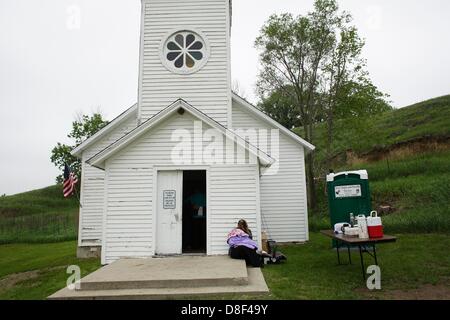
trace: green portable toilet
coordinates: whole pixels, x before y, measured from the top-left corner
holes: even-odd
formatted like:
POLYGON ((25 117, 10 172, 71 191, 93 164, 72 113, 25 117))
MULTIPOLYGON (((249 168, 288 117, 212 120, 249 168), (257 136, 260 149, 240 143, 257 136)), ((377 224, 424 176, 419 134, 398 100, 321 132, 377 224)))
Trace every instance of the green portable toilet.
POLYGON ((368 179, 368 174, 366 170, 360 170, 358 171, 352 171, 336 173, 331 173, 327 175, 327 191, 328 195, 330 219, 333 230, 336 223, 346 222, 350 223, 350 213, 353 213, 355 217, 361 214, 368 216, 372 210, 371 207, 371 200, 368 179))

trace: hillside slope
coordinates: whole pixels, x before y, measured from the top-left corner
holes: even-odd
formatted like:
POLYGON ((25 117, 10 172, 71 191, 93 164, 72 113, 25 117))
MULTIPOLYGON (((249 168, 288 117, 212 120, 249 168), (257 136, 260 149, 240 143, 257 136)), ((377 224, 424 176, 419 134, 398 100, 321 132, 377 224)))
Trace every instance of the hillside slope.
MULTIPOLYGON (((425 151, 447 146, 450 142, 450 94, 425 101, 406 107, 389 111, 375 117, 364 119, 350 119, 337 121, 335 131, 335 140, 332 147, 334 158, 334 164, 338 166, 351 157, 366 157, 370 159, 370 154, 374 155, 413 143, 421 144, 425 151)), ((326 129, 324 124, 320 124, 316 129, 316 135, 314 143, 317 147, 316 154, 318 170, 325 170, 324 164, 326 145, 326 129)))
POLYGON ((78 200, 74 197, 66 199, 62 196, 62 185, 58 185, 10 196, 6 196, 0 197, 0 244, 8 243, 29 242, 49 242, 76 239, 77 232, 78 208, 78 200))
MULTIPOLYGON (((379 209, 382 205, 390 208, 391 213, 384 217, 385 226, 388 231, 395 232, 450 232, 450 156, 450 95, 429 100, 407 107, 387 112, 363 122, 349 121, 341 121, 336 128, 337 138, 333 149, 334 155, 332 166, 335 172, 349 170, 368 169, 372 197, 372 208, 379 209)), ((312 229, 329 228, 327 203, 324 178, 328 170, 325 163, 325 128, 321 127, 318 130, 318 148, 316 153, 319 182, 318 186, 319 208, 311 215, 312 229)))

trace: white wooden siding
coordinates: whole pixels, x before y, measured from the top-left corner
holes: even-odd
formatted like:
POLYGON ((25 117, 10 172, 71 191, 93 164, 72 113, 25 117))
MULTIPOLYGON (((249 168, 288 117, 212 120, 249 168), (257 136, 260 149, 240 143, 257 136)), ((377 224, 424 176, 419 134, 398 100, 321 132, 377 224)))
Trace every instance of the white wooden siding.
POLYGON ((119 125, 116 129, 85 150, 82 155, 82 182, 80 198, 81 202, 79 224, 79 246, 95 246, 101 245, 102 233, 102 219, 104 208, 104 182, 105 172, 86 163, 88 159, 122 136, 136 127, 137 119, 137 114, 135 111, 128 119, 124 119, 123 124, 119 125))
MULTIPOLYGON (((261 228, 268 232, 268 236, 279 242, 302 241, 308 240, 308 227, 307 206, 305 172, 304 159, 304 148, 292 139, 280 132, 279 141, 280 147, 279 152, 279 156, 275 156, 279 162, 279 166, 278 173, 274 175, 267 175, 263 174, 260 179, 261 228)), ((273 128, 262 120, 257 118, 248 112, 234 100, 233 102, 233 129, 260 128, 269 130, 273 128)), ((263 150, 270 154, 274 150, 263 150)))
POLYGON ((144 121, 157 113, 177 99, 182 98, 220 123, 227 126, 227 115, 231 109, 230 70, 229 43, 229 13, 228 0, 143 0, 140 73, 139 106, 140 118, 144 121), (193 74, 183 75, 172 73, 165 68, 160 59, 160 44, 171 30, 193 28, 202 32, 210 43, 210 56, 206 65, 199 71, 193 74))
POLYGON ((105 245, 102 247, 103 263, 109 263, 120 258, 135 257, 148 257, 152 255, 152 223, 153 219, 152 210, 153 176, 153 172, 150 166, 143 165, 139 162, 129 161, 127 166, 118 166, 114 160, 111 160, 111 167, 108 167, 107 175, 108 177, 106 209, 104 232, 105 245))
POLYGON ((253 234, 255 242, 259 240, 259 232, 257 221, 258 212, 257 195, 257 180, 258 168, 256 164, 254 165, 215 166, 210 169, 209 196, 209 222, 210 246, 211 254, 226 254, 228 250, 228 246, 225 241, 229 231, 236 226, 237 222, 241 219, 246 219, 253 234))
MULTIPOLYGON (((171 166, 177 170, 177 165, 173 164, 171 158, 172 149, 179 143, 171 140, 173 131, 177 129, 186 129, 193 133, 194 127, 194 121, 200 121, 186 112, 184 115, 175 114, 111 157, 106 163, 108 180, 107 191, 107 209, 105 215, 104 241, 102 247, 103 263, 109 263, 117 259, 125 257, 148 257, 154 253, 154 240, 153 228, 154 206, 152 201, 154 182, 154 168, 171 166)), ((257 225, 257 164, 247 164, 237 165, 208 165, 209 188, 208 193, 208 254, 226 254, 228 249, 226 243, 226 235, 241 217, 248 220, 256 235, 258 234, 257 225)), ((203 122, 203 131, 211 128, 203 122)))

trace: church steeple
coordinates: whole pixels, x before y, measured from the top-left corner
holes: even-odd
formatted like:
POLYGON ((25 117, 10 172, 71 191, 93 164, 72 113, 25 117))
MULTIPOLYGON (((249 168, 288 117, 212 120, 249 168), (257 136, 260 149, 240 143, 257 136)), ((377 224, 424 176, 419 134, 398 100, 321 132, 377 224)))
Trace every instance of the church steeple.
POLYGON ((230 44, 231 0, 142 0, 142 17, 139 82, 139 120, 144 122, 180 97, 218 122, 226 126, 231 126, 230 44))

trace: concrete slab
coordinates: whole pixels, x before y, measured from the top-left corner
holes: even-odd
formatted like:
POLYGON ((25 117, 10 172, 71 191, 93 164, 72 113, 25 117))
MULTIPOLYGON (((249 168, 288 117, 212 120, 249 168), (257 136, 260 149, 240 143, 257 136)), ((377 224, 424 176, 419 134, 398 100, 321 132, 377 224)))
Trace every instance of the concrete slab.
POLYGON ((193 287, 218 286, 235 285, 246 285, 248 281, 247 269, 244 260, 237 260, 231 259, 227 256, 183 256, 181 257, 151 258, 149 259, 122 259, 104 267, 89 275, 81 280, 81 290, 102 290, 125 289, 168 288, 193 287))
POLYGON ((211 286, 205 287, 161 288, 137 289, 103 290, 69 290, 66 288, 59 291, 47 298, 53 300, 122 300, 120 299, 132 300, 157 299, 155 300, 182 298, 188 299, 197 297, 218 295, 225 294, 267 294, 269 291, 261 271, 259 268, 248 268, 248 283, 245 285, 211 286))

